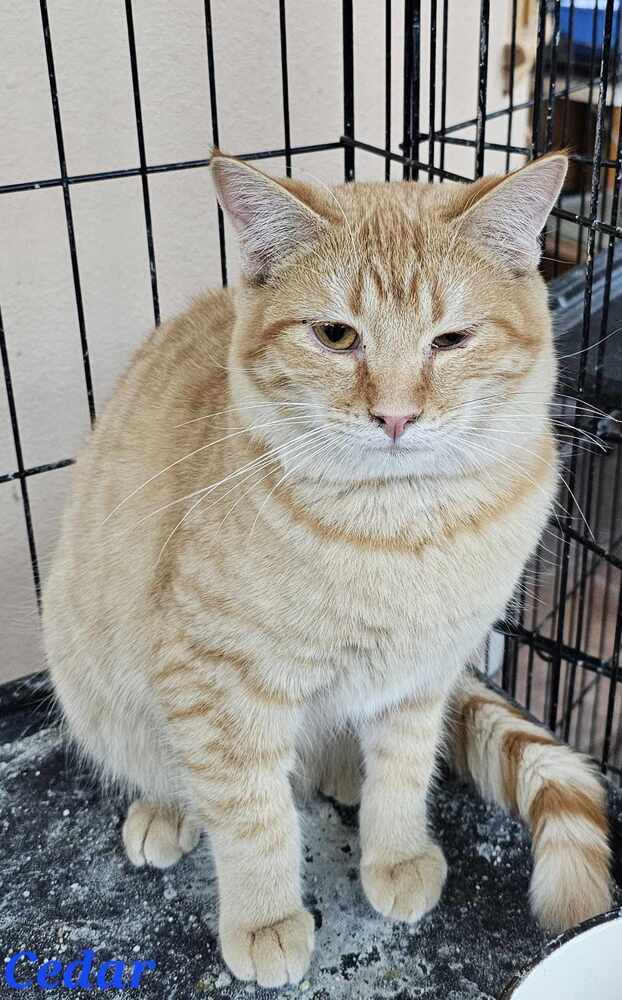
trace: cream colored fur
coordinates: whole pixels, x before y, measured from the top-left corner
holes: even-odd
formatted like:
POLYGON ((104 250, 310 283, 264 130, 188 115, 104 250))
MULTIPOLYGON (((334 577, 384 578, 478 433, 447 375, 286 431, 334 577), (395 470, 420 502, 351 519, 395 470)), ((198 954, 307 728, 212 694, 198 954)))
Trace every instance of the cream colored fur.
MULTIPOLYGON (((240 236, 246 278, 240 288, 206 294, 183 316, 153 333, 124 376, 80 460, 44 602, 45 637, 50 669, 72 736, 103 774, 126 785, 135 796, 122 835, 131 862, 165 867, 193 847, 200 828, 209 832, 219 882, 221 946, 233 974, 269 987, 300 980, 311 955, 314 922, 301 904, 299 832, 291 780, 355 801, 363 772, 360 818, 363 886, 372 905, 393 919, 414 921, 438 902, 446 864, 426 825, 426 800, 453 697, 457 755, 485 792, 509 807, 496 777, 505 746, 485 736, 486 716, 462 670, 509 599, 550 513, 558 475, 548 409, 556 373, 545 290, 535 269, 537 234, 565 176, 565 157, 551 157, 504 181, 487 179, 473 186, 349 185, 326 192, 290 181, 280 184, 241 162, 217 155, 213 169, 218 194, 240 236), (355 351, 338 353, 322 347, 312 330, 319 323, 345 323, 360 335, 355 351), (394 445, 374 415, 422 412, 394 445), (443 352, 432 345, 436 337, 461 330, 470 334, 464 346, 443 352)), ((601 793, 584 761, 563 748, 521 744, 515 761, 520 787, 515 807, 525 817, 550 768, 563 793, 566 780, 583 790, 561 822, 540 796, 534 819, 539 844, 532 893, 535 909, 552 927, 606 906, 606 835, 578 813, 588 800, 602 816, 601 793), (597 875, 574 887, 562 853, 570 843, 576 856, 588 843, 598 856, 597 875)))

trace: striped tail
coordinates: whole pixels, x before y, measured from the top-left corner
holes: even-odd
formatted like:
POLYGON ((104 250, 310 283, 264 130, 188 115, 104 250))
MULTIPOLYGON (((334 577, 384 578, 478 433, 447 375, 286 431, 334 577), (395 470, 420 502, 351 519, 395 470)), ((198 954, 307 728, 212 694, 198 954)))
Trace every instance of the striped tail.
POLYGON ((584 756, 559 743, 545 730, 527 720, 520 712, 474 677, 467 674, 454 695, 450 720, 450 756, 455 767, 462 776, 471 778, 483 797, 518 815, 531 831, 534 863, 530 886, 531 909, 545 929, 558 932, 611 907, 610 855, 605 791, 594 765, 584 756))

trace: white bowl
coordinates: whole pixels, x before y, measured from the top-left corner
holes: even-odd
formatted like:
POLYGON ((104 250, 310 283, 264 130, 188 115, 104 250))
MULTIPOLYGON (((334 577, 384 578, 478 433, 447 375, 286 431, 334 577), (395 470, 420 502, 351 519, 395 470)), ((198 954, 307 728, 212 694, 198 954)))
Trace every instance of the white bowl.
POLYGON ((547 947, 547 954, 543 959, 512 981, 501 996, 500 1000, 622 1000, 622 907, 587 921, 558 938, 547 947))

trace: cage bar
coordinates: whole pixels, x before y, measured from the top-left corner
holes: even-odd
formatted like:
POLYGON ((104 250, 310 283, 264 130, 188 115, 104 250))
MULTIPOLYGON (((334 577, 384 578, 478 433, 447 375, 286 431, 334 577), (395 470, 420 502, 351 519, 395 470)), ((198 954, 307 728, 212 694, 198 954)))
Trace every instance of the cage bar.
POLYGON ((2 361, 5 389, 13 439, 15 454, 18 470, 11 478, 19 480, 22 508, 24 516, 31 567, 36 598, 39 610, 41 610, 41 586, 39 564, 32 520, 30 501, 26 478, 18 419, 3 320, 0 310, 0 354, 2 361))
MULTIPOLYGON (((343 36, 343 88, 344 124, 343 128, 344 136, 347 140, 354 140, 355 131, 354 116, 354 44, 353 5, 352 0, 343 0, 342 8, 343 36)), ((346 143, 344 147, 344 178, 347 182, 355 180, 355 146, 353 141, 346 143)))
POLYGON ((95 404, 82 292, 75 235, 72 206, 67 173, 67 164, 55 69, 50 27, 47 4, 47 0, 40 0, 40 9, 52 106, 60 172, 58 184, 62 186, 68 240, 79 330, 86 392, 91 424, 95 421, 95 404))
POLYGON ((432 182, 434 178, 434 165, 435 153, 434 136, 436 125, 436 79, 437 17, 437 0, 430 0, 430 22, 429 45, 429 95, 428 116, 429 120, 428 129, 428 181, 432 182))
MULTIPOLYGON (((212 143, 215 148, 219 148, 220 142, 219 138, 218 109, 216 91, 216 78, 212 23, 211 0, 204 0, 204 15, 206 35, 206 51, 207 57, 212 137, 212 143)), ((221 278, 223 287, 227 287, 227 268, 224 217, 221 207, 217 202, 216 207, 219 241, 219 246, 221 270, 221 278)), ((288 148, 286 155, 291 165, 291 152, 288 148)), ((286 146, 289 147, 289 134, 286 132, 286 146)), ((284 89, 284 103, 286 100, 286 93, 284 89)), ((285 28, 283 23, 283 33, 285 28)))
POLYGON ((385 175, 385 181, 389 181, 391 177, 391 127, 392 109, 391 104, 392 94, 392 0, 386 0, 385 5, 385 175))
POLYGON ((475 178, 483 177, 484 171, 485 143, 487 94, 488 62, 490 7, 489 0, 481 0, 480 15, 478 82, 478 103, 477 112, 476 137, 475 178))
POLYGON ((125 5, 130 59, 138 148, 145 221, 145 225, 154 318, 156 326, 160 324, 160 311, 156 264, 153 237, 150 197, 147 170, 147 162, 145 146, 137 55, 133 13, 132 0, 125 0, 125 5))

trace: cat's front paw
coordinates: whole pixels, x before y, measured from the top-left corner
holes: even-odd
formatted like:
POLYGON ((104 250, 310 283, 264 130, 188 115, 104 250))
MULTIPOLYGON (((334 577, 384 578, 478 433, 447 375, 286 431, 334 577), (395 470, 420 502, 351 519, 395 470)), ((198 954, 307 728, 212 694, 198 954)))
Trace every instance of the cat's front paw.
POLYGON ((428 843, 421 853, 410 859, 391 864, 363 864, 361 870, 361 876, 364 889, 370 902, 375 909, 390 919, 413 922, 418 920, 438 903, 447 874, 447 865, 443 854, 439 847, 433 843, 428 843))
POLYGON ((221 947, 224 960, 238 979, 255 981, 262 987, 276 987, 299 982, 308 968, 314 941, 314 921, 312 915, 304 910, 299 910, 274 924, 254 929, 224 925, 221 929, 221 947))

